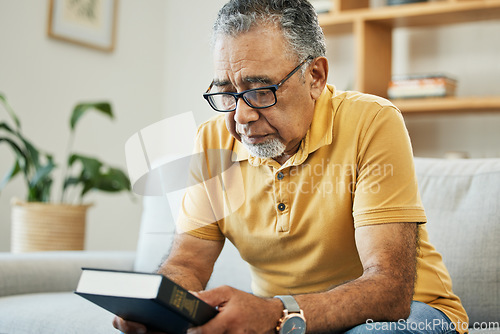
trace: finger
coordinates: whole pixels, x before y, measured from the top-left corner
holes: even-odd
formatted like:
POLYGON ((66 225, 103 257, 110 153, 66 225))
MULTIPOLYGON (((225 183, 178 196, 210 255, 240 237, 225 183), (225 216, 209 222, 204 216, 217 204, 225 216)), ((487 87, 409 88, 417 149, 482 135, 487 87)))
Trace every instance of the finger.
POLYGON ((200 327, 191 327, 193 328, 189 328, 186 334, 201 334, 203 333, 200 327))
POLYGON ((195 294, 197 297, 201 299, 208 304, 212 306, 220 306, 226 303, 230 298, 233 292, 233 288, 227 286, 218 287, 210 290, 201 291, 195 294))
POLYGON ((188 334, 221 334, 230 332, 226 329, 226 325, 223 320, 222 322, 216 315, 216 317, 212 319, 203 325, 202 326, 190 328, 187 333, 188 334))
POLYGON ((142 324, 130 321, 127 321, 117 316, 113 319, 113 326, 124 333, 131 334, 143 334, 147 333, 147 328, 143 325, 142 324))

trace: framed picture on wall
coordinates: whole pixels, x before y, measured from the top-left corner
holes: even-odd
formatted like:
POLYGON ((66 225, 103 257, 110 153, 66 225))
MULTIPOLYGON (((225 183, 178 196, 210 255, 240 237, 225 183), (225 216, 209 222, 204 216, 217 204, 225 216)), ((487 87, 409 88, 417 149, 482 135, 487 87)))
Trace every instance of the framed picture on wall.
POLYGON ((115 46, 116 24, 116 17, 118 0, 49 0, 48 34, 50 37, 108 52, 112 52, 115 46))

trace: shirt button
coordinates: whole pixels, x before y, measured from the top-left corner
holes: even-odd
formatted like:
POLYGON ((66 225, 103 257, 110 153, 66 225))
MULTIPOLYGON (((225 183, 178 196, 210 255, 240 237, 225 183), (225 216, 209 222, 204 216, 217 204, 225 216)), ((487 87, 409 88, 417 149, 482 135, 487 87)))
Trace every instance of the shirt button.
POLYGON ((279 203, 277 207, 279 211, 284 211, 286 207, 285 204, 281 203, 279 203))
POLYGON ((277 175, 278 180, 282 180, 284 177, 284 176, 283 172, 279 172, 277 175))

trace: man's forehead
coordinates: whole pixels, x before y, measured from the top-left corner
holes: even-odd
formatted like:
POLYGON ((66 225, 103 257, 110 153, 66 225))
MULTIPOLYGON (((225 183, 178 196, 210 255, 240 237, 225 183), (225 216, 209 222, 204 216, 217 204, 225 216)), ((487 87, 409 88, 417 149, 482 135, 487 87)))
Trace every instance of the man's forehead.
MULTIPOLYGON (((263 75, 261 76, 245 76, 241 77, 241 82, 245 84, 262 84, 269 85, 273 84, 273 79, 268 76, 263 75)), ((233 85, 231 80, 227 78, 219 78, 217 77, 213 79, 213 86, 228 86, 233 85)))
POLYGON ((284 38, 279 30, 273 29, 268 30, 256 28, 244 33, 235 36, 223 35, 218 38, 214 46, 214 58, 216 70, 225 70, 229 68, 232 70, 238 70, 238 67, 250 67, 254 66, 261 67, 274 61, 280 62, 280 59, 287 58, 284 51, 286 47, 284 38))
POLYGON ((274 84, 281 72, 280 68, 283 66, 283 62, 277 61, 277 57, 271 57, 257 53, 251 54, 252 55, 234 53, 230 54, 226 53, 216 55, 215 64, 214 86, 223 86, 237 84, 237 85, 244 84, 246 85, 259 84, 269 85, 274 84))

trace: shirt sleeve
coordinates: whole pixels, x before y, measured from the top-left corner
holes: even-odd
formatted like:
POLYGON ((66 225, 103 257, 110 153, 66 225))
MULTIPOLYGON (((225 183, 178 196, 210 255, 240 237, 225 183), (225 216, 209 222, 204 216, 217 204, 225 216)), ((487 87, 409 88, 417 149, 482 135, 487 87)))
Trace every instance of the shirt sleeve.
POLYGON ((353 215, 355 227, 386 223, 405 222, 426 223, 426 218, 419 194, 413 159, 413 154, 408 133, 401 114, 399 110, 392 106, 384 106, 370 119, 366 120, 365 128, 358 143, 357 168, 357 177, 354 190, 353 215))
POLYGON ((177 232, 184 233, 203 239, 210 240, 224 240, 224 236, 219 228, 218 223, 220 217, 216 217, 218 209, 221 205, 222 191, 218 176, 211 175, 208 165, 206 151, 202 142, 202 132, 199 128, 195 142, 195 151, 192 156, 190 167, 190 179, 183 198, 177 221, 177 232))

